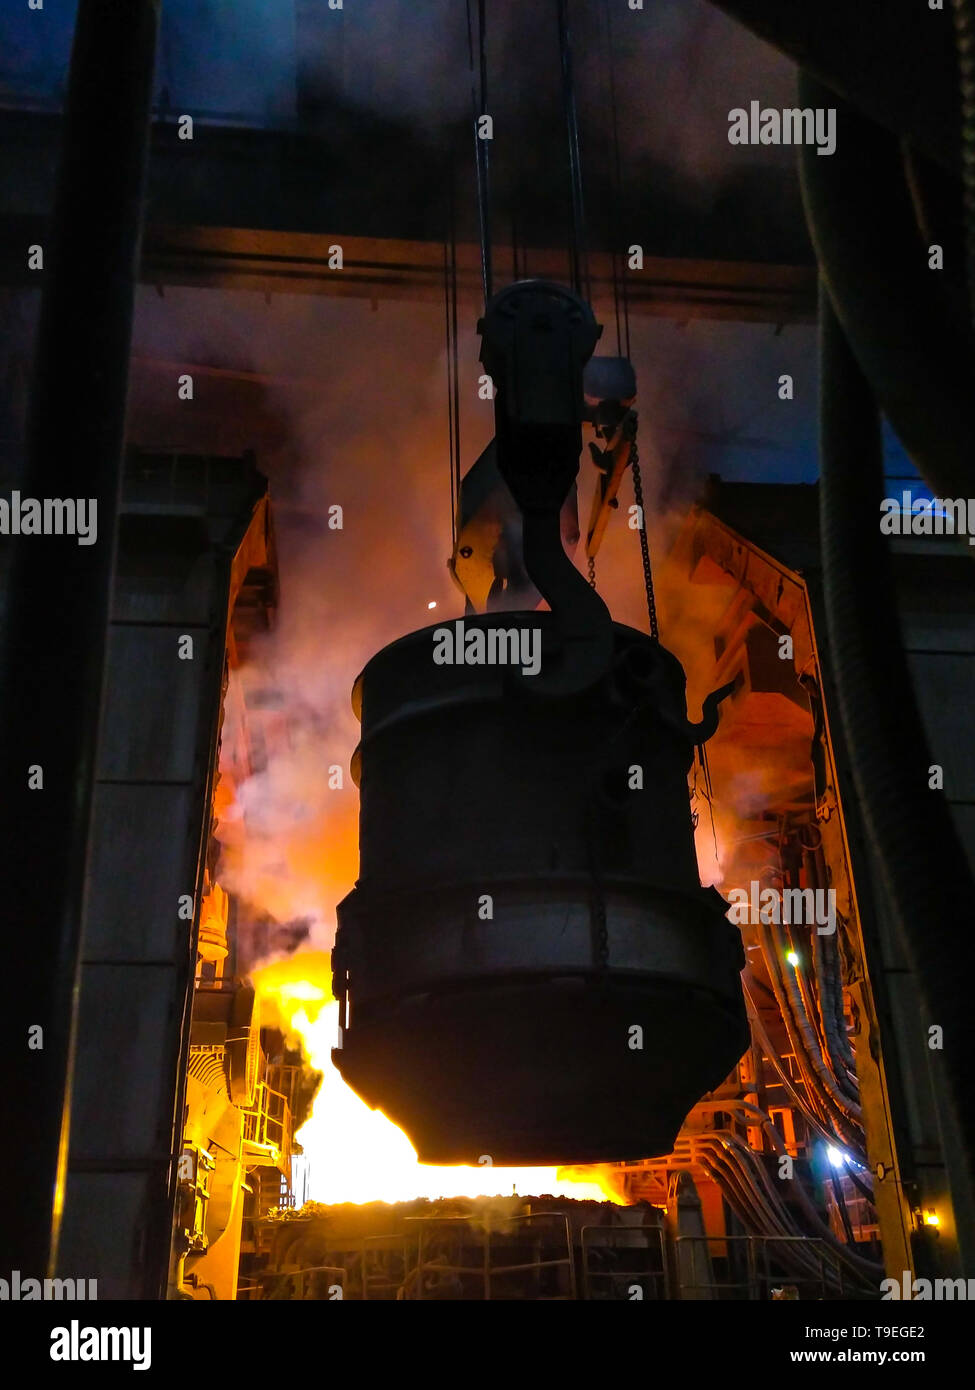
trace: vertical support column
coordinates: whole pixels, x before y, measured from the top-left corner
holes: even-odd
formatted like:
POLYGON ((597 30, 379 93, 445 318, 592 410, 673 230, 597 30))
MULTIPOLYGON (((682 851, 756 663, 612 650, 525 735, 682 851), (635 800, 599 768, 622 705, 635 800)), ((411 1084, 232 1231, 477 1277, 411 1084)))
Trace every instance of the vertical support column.
POLYGON ((15 540, 0 672, 3 740, 0 755, 0 843, 3 847, 9 976, 17 995, 6 1015, 7 1098, 16 1126, 16 1141, 4 1147, 12 1166, 4 1187, 11 1197, 5 1222, 11 1263, 34 1278, 53 1270, 60 1222, 86 862, 115 546, 135 278, 138 259, 160 0, 79 0, 65 112, 63 142, 52 228, 44 243, 44 285, 30 407, 27 470, 22 496, 39 500, 84 498, 97 527, 91 544, 79 544, 77 535, 19 535, 15 540))

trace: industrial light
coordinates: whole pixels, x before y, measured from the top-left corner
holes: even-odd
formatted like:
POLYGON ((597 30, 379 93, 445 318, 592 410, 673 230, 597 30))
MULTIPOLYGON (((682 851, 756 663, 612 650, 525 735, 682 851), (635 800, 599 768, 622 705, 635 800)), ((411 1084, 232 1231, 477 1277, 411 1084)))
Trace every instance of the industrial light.
POLYGON ((427 606, 429 611, 437 607, 437 601, 430 601, 427 606))
POLYGON ((924 1216, 924 1224, 933 1227, 940 1227, 940 1217, 934 1209, 928 1209, 924 1216))
POLYGON ((831 1165, 838 1169, 844 1167, 846 1162, 845 1157, 842 1152, 833 1146, 827 1146, 827 1156, 831 1165))
POLYGON ((786 956, 787 962, 794 967, 799 966, 799 956, 793 951, 789 951, 786 956))

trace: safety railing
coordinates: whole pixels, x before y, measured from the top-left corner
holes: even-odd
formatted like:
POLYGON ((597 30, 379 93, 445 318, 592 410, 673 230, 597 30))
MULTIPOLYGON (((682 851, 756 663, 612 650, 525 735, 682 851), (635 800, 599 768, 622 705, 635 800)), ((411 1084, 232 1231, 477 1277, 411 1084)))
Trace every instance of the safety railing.
POLYGON ((404 1291, 407 1296, 422 1302, 431 1290, 426 1281, 435 1277, 439 1281, 445 1278, 456 1281, 476 1279, 480 1284, 482 1300, 491 1301, 500 1277, 531 1273, 537 1288, 541 1289, 543 1271, 563 1269, 567 1292, 537 1295, 550 1301, 573 1300, 577 1297, 575 1265, 568 1218, 561 1212, 539 1212, 503 1217, 499 1228, 493 1230, 490 1218, 478 1219, 464 1216, 452 1217, 435 1216, 406 1218, 415 1228, 417 1236, 417 1261, 404 1291), (499 1265, 492 1263, 492 1240, 509 1237, 512 1227, 545 1221, 559 1224, 559 1237, 550 1244, 561 1248, 564 1240, 565 1254, 542 1259, 542 1241, 533 1237, 534 1259, 499 1265), (451 1264, 442 1252, 429 1256, 429 1239, 437 1226, 449 1231, 452 1226, 460 1235, 462 1227, 467 1226, 480 1236, 482 1261, 476 1265, 451 1264))
POLYGON ((663 1229, 651 1226, 621 1226, 588 1225, 580 1229, 580 1242, 582 1277, 582 1297, 586 1300, 608 1298, 666 1300, 670 1295, 663 1229), (621 1263, 638 1267, 620 1267, 621 1263))
POLYGON ((254 1106, 244 1112, 244 1142, 268 1153, 268 1162, 287 1171, 291 1156, 292 1132, 291 1112, 286 1096, 274 1090, 265 1082, 259 1082, 256 1090, 254 1106))
POLYGON ((849 1275, 845 1279, 842 1263, 821 1239, 808 1237, 743 1235, 722 1237, 682 1236, 674 1241, 678 1297, 694 1300, 771 1301, 784 1300, 836 1300, 852 1296, 849 1275))
POLYGON ((321 1265, 299 1269, 279 1271, 271 1275, 258 1274, 247 1281, 238 1284, 238 1297, 256 1301, 340 1301, 344 1299, 348 1270, 343 1266, 321 1265))

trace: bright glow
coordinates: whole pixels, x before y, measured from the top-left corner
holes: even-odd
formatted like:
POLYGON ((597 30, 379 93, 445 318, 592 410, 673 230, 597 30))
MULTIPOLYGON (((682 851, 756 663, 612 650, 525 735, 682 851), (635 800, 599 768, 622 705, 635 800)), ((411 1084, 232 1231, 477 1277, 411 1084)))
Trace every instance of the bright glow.
POLYGON ((787 953, 786 959, 788 963, 794 967, 799 966, 799 957, 793 950, 787 953))
POLYGON ((331 1050, 338 1042, 338 1006, 322 983, 331 977, 322 973, 323 953, 307 952, 252 972, 253 981, 269 1011, 276 1007, 282 1025, 299 1036, 312 1066, 324 1075, 311 1115, 296 1137, 308 1162, 308 1198, 325 1204, 408 1201, 417 1198, 535 1195, 550 1194, 578 1200, 610 1201, 622 1205, 618 1171, 608 1166, 564 1168, 421 1165, 406 1135, 380 1111, 372 1111, 344 1082, 331 1060, 331 1050))
POLYGON ((429 610, 434 610, 437 606, 437 601, 430 601, 427 606, 429 610))
POLYGON ((924 1219, 924 1223, 929 1226, 936 1227, 940 1227, 940 1218, 934 1209, 929 1209, 925 1214, 924 1219))
POLYGON ((833 1146, 828 1146, 827 1151, 827 1156, 831 1165, 835 1168, 839 1169, 845 1166, 845 1156, 838 1149, 833 1146))

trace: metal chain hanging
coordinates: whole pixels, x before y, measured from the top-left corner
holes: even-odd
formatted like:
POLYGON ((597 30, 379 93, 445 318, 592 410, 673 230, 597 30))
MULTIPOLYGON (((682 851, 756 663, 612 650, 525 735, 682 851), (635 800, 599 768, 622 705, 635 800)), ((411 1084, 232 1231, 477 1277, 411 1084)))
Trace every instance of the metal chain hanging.
POLYGON ((595 591, 596 587, 596 574, 595 559, 593 555, 588 556, 588 582, 595 591))
POLYGON ((641 472, 637 444, 634 437, 631 447, 630 463, 632 470, 635 497, 639 512, 639 536, 650 627, 650 636, 655 641, 659 641, 658 623, 648 541, 641 472))

